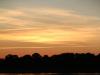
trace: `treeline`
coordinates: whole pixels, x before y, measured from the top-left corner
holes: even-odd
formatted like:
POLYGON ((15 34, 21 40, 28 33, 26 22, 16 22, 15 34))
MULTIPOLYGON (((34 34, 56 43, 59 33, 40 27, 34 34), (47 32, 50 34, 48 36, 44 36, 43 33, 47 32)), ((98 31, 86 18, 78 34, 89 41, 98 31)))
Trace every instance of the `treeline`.
POLYGON ((22 57, 18 57, 17 55, 10 55, 10 54, 5 57, 4 59, 0 59, 0 72, 17 72, 15 73, 19 72, 17 73, 22 72, 20 73, 25 72, 50 72, 61 73, 61 72, 63 73, 68 72, 66 73, 71 72, 100 72, 100 54, 96 55, 88 53, 86 54, 83 53, 83 54, 64 53, 59 55, 54 55, 50 57, 46 55, 42 56, 40 54, 36 53, 35 53, 31 55, 26 55, 22 57))

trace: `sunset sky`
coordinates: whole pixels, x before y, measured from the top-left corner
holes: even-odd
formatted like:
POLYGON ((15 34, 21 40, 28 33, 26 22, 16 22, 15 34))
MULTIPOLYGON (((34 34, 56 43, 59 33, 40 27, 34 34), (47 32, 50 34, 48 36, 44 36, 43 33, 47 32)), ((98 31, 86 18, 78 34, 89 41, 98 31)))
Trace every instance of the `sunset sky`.
POLYGON ((67 52, 80 53, 87 52, 96 53, 94 54, 100 53, 100 0, 0 0, 0 57, 2 57, 8 54, 19 54, 17 55, 31 54, 35 52, 41 53, 42 54, 46 54, 50 55, 55 54, 67 52))

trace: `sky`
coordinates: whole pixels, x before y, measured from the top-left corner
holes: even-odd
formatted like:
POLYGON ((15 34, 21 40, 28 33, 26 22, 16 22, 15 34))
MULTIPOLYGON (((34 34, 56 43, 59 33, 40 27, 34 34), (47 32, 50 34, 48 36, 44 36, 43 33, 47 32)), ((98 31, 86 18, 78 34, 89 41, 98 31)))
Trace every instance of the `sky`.
POLYGON ((45 54, 50 55, 68 52, 75 53, 88 53, 86 52, 97 54, 100 52, 100 27, 100 0, 0 0, 0 57, 3 57, 8 54, 17 54, 21 56, 22 55, 27 54, 31 54, 37 52, 41 54, 45 54))

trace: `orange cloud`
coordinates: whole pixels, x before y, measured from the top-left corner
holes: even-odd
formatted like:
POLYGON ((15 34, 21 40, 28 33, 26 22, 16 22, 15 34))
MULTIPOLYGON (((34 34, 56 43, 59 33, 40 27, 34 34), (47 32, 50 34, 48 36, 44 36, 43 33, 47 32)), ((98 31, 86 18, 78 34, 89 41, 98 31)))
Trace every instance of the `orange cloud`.
MULTIPOLYGON (((35 8, 31 9, 23 8, 20 8, 16 9, 5 9, 1 10, 2 12, 0 14, 0 24, 5 24, 5 28, 7 25, 8 29, 2 29, 1 25, 0 27, 0 39, 3 40, 17 41, 22 42, 33 42, 49 44, 56 44, 57 47, 59 45, 57 44, 63 43, 63 45, 69 46, 71 45, 72 47, 73 42, 85 42, 85 44, 83 45, 81 43, 81 47, 82 46, 87 46, 88 43, 91 46, 95 45, 93 43, 97 43, 94 41, 90 41, 97 38, 97 40, 99 36, 96 35, 98 35, 100 21, 100 18, 91 16, 88 16, 77 14, 77 12, 68 10, 52 8, 35 8), (66 43, 63 41, 73 41, 70 43, 66 43), (8 27, 12 26, 13 28, 11 29, 8 27), (43 11, 40 11, 41 10, 43 11)), ((74 46, 80 46, 80 45, 75 43, 74 46)), ((22 45, 25 46, 27 45, 22 45)))

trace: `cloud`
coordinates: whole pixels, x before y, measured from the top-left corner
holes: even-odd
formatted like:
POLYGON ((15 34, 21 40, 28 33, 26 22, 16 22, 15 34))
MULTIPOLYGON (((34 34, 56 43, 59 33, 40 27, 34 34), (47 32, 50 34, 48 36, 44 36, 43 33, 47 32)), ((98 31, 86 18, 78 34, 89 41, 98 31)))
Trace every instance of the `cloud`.
POLYGON ((20 27, 24 28, 37 26, 37 25, 41 26, 39 25, 47 26, 52 25, 50 26, 58 25, 56 26, 60 25, 64 25, 66 28, 66 26, 75 25, 74 27, 77 26, 75 27, 82 25, 87 25, 92 24, 94 23, 98 25, 99 23, 100 25, 100 18, 96 17, 88 16, 81 15, 76 13, 75 11, 67 10, 60 9, 56 8, 30 8, 32 9, 28 8, 19 8, 15 9, 1 9, 0 12, 1 10, 0 17, 1 15, 0 19, 0 23, 4 23, 10 26, 10 25, 13 26, 14 24, 15 28, 17 27, 21 28, 20 27))
POLYGON ((18 41, 4 40, 0 40, 0 49, 10 49, 23 48, 54 48, 59 47, 57 48, 61 48, 65 47, 63 48, 70 47, 95 47, 97 46, 92 46, 88 44, 85 42, 71 41, 54 41, 54 43, 48 43, 34 42, 24 42, 18 41))
POLYGON ((0 48, 26 48, 24 47, 29 48, 38 48, 42 47, 40 48, 44 47, 45 49, 45 47, 54 46, 52 44, 48 44, 36 42, 24 42, 18 41, 4 40, 0 40, 0 48))
MULTIPOLYGON (((66 10, 58 8, 50 8, 42 7, 39 7, 35 8, 25 8, 7 9, 0 9, 0 28, 0 36, 1 40, 10 40, 14 41, 29 42, 40 42, 52 44, 56 43, 58 41, 62 41, 58 43, 61 43, 65 41, 75 41, 80 42, 91 43, 90 40, 96 39, 97 38, 97 40, 99 36, 96 36, 99 34, 97 34, 100 29, 100 19, 99 17, 89 16, 81 15, 74 11, 70 10, 66 10), (94 38, 95 36, 96 38, 94 38)), ((68 43, 65 44, 68 45, 68 43)), ((93 43, 95 42, 91 42, 93 43)))
MULTIPOLYGON (((95 32, 91 30, 91 32, 90 31, 88 32, 86 31, 85 33, 85 30, 81 30, 73 31, 66 30, 65 32, 65 30, 55 29, 47 29, 49 30, 45 29, 46 30, 42 29, 35 29, 37 30, 33 29, 25 29, 21 30, 15 30, 1 31, 0 34, 1 34, 0 37, 2 40, 11 40, 15 41, 28 42, 38 42, 53 44, 58 43, 59 44, 65 41, 73 41, 82 42, 86 42, 89 38, 89 41, 91 37, 95 37, 94 36, 92 33, 95 32), (61 41, 62 42, 57 42, 57 41, 61 41)), ((67 43, 63 43, 67 45, 69 44, 67 43)))

